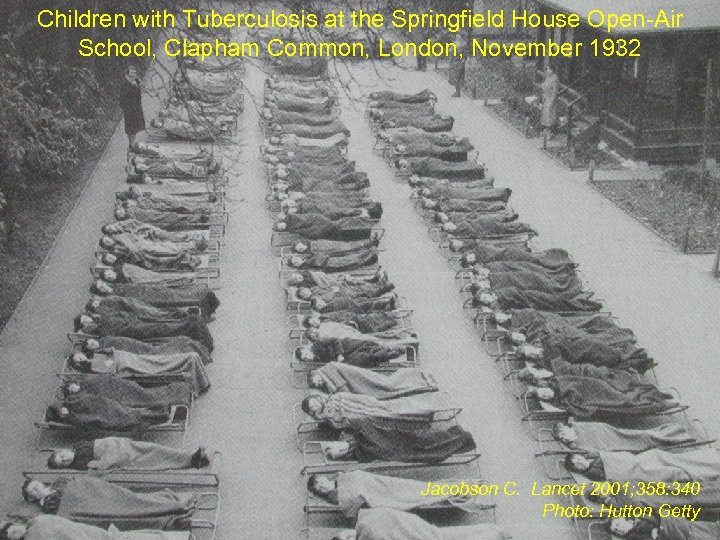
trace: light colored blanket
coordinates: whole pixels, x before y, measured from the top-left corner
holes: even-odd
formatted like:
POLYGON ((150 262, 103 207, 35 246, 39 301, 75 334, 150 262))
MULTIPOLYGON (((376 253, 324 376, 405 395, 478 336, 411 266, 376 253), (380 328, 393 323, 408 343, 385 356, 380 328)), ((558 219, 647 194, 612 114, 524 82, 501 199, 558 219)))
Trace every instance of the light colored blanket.
POLYGON ((390 400, 379 400, 371 396, 341 392, 329 396, 322 414, 323 418, 331 422, 338 427, 342 427, 346 422, 370 417, 389 418, 404 418, 410 420, 427 421, 431 420, 435 411, 446 410, 451 408, 446 394, 436 392, 410 395, 390 400))
POLYGON ((162 470, 185 469, 190 467, 192 451, 166 447, 155 443, 136 441, 123 437, 107 437, 94 440, 94 453, 95 459, 88 464, 89 468, 99 470, 115 470, 119 469, 142 470, 162 470))
POLYGON ((346 392, 356 394, 364 394, 380 400, 386 400, 419 393, 434 392, 438 390, 437 382, 431 374, 414 368, 401 369, 389 374, 380 373, 343 363, 331 362, 316 370, 317 374, 321 376, 326 388, 329 393, 346 392))
POLYGON ((636 452, 642 452, 649 449, 688 443, 694 440, 685 426, 673 423, 666 423, 650 429, 637 430, 617 428, 601 422, 574 422, 572 426, 578 436, 577 445, 579 449, 636 452))
POLYGON ((716 480, 720 478, 720 452, 713 448, 702 448, 695 450, 679 453, 674 453, 656 449, 649 450, 640 454, 634 454, 626 452, 600 452, 607 479, 611 481, 680 481, 701 480, 705 481, 716 480))
MULTIPOLYGON (((392 508, 398 510, 411 510, 421 507, 425 508, 450 506, 458 508, 468 512, 475 512, 487 507, 486 502, 483 497, 474 496, 421 496, 422 492, 426 491, 428 483, 422 481, 399 478, 375 474, 359 470, 339 474, 337 478, 338 504, 345 517, 356 517, 360 509, 364 507, 377 508, 392 508)), ((436 484, 460 484, 461 480, 438 480, 436 484)), ((466 484, 482 484, 482 480, 472 479, 464 479, 466 484)), ((414 538, 412 535, 404 538, 414 538)))
POLYGON ((139 530, 122 532, 111 526, 108 530, 93 526, 75 522, 53 515, 40 515, 29 521, 29 527, 25 535, 25 540, 187 540, 191 537, 188 532, 180 531, 173 532, 167 531, 161 531, 139 530))
POLYGON ((464 526, 438 527, 427 522, 416 515, 388 508, 379 508, 375 509, 364 509, 359 514, 356 526, 356 540, 503 540, 510 539, 509 535, 505 534, 497 525, 486 523, 464 526))
POLYGON ((210 386, 210 381, 205 367, 199 354, 194 352, 162 355, 141 355, 115 349, 113 356, 115 363, 115 370, 118 375, 156 375, 172 373, 183 373, 187 375, 196 397, 210 386))

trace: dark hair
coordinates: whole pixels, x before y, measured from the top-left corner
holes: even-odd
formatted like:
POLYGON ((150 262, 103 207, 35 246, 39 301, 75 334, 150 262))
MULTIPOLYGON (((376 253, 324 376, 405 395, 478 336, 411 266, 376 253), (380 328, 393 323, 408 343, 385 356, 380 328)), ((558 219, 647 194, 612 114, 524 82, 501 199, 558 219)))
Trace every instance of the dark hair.
POLYGON ((93 304, 93 298, 89 299, 85 306, 85 310, 88 314, 89 313, 94 311, 93 304))
POLYGON ((27 525, 26 517, 25 518, 17 519, 7 522, 0 530, 0 540, 8 540, 8 532, 11 526, 20 524, 27 525))
MULTIPOLYGON (((68 364, 75 369, 83 373, 92 373, 92 367, 89 361, 85 362, 83 361, 79 362, 74 359, 74 355, 80 351, 72 351, 68 357, 68 364)), ((91 351, 85 356, 89 359, 93 353, 91 351)))
MULTIPOLYGON (((651 537, 652 530, 657 526, 648 520, 640 518, 634 518, 634 525, 630 532, 623 538, 630 540, 646 540, 651 537)), ((609 528, 610 521, 609 520, 608 526, 609 528)))
POLYGON ((307 490, 315 495, 320 495, 316 490, 316 474, 311 474, 308 479, 307 484, 307 490))
POLYGON ((368 208, 368 214, 371 219, 381 219, 383 212, 382 204, 379 202, 372 202, 368 208))
POLYGON ((80 320, 83 314, 78 314, 73 320, 73 322, 74 332, 78 332, 82 327, 81 320, 80 320))
POLYGON ((101 227, 101 232, 106 235, 108 234, 107 231, 110 224, 106 224, 102 226, 101 227))
POLYGON ((302 402, 301 404, 301 408, 306 414, 311 415, 312 415, 309 408, 309 401, 315 397, 312 393, 311 395, 305 397, 302 402))
POLYGON ((561 435, 560 436, 560 431, 561 427, 566 427, 566 425, 561 422, 557 422, 552 425, 551 431, 553 439, 557 441, 563 442, 563 439, 561 435))
POLYGON ((320 387, 313 386, 312 380, 313 376, 317 371, 318 370, 311 370, 307 372, 307 383, 310 388, 314 388, 319 389, 320 387))
POLYGON ((302 361, 302 351, 301 353, 302 348, 301 347, 297 347, 294 354, 297 360, 302 361))
POLYGON ((572 459, 575 454, 571 453, 567 453, 564 460, 564 465, 567 470, 570 471, 581 472, 579 471, 578 471, 573 462, 572 459))
POLYGON ((89 359, 90 358, 94 355, 94 351, 93 351, 88 347, 87 342, 91 339, 96 339, 91 337, 89 338, 84 340, 82 343, 80 348, 82 353, 86 355, 89 359))
POLYGON ((48 457, 47 463, 47 467, 50 469, 58 469, 60 468, 57 463, 54 459, 55 455, 55 454, 54 450, 48 457))
MULTIPOLYGON (((108 295, 107 294, 107 293, 100 290, 98 287, 96 282, 95 282, 91 285, 90 290, 90 292, 95 295, 102 296, 108 295)), ((108 286, 112 287, 112 285, 108 284, 108 286)))
POLYGON ((30 478, 26 478, 25 482, 23 484, 21 489, 22 495, 25 501, 29 502, 33 502, 32 501, 28 492, 28 487, 30 483, 34 481, 34 479, 30 478))
POLYGON ((301 322, 302 326, 306 328, 309 328, 310 325, 309 322, 311 318, 311 314, 310 316, 309 314, 304 316, 301 322))

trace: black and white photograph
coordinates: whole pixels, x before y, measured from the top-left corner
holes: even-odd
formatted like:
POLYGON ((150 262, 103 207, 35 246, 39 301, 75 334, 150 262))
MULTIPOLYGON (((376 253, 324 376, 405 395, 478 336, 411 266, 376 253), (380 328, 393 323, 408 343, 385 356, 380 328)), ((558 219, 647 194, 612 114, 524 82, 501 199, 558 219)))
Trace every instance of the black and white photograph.
POLYGON ((720 83, 720 0, 1 0, 0 13, 0 540, 720 540, 720 83))

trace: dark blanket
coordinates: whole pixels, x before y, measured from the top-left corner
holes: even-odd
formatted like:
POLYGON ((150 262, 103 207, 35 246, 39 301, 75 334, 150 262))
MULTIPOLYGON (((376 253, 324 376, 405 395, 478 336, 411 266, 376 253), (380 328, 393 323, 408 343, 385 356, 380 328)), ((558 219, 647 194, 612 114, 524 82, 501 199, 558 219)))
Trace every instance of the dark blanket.
POLYGON ((520 222, 511 222, 485 221, 478 220, 474 221, 465 221, 454 224, 458 227, 452 234, 457 238, 482 238, 522 234, 535 233, 535 230, 528 224, 520 222))
POLYGON ((319 253, 314 253, 303 261, 302 268, 307 269, 322 270, 328 272, 344 272, 362 268, 368 266, 374 265, 378 263, 378 253, 377 248, 373 248, 346 253, 337 254, 319 253))
POLYGON ((145 341, 180 336, 185 336, 198 342, 210 352, 214 349, 214 343, 205 321, 194 315, 190 315, 184 319, 164 322, 142 320, 131 314, 117 314, 112 316, 96 317, 94 324, 84 328, 84 332, 90 335, 102 337, 114 336, 131 338, 135 340, 145 341))
POLYGON ((541 268, 540 271, 524 270, 520 270, 508 272, 491 272, 488 278, 493 290, 500 290, 512 287, 526 292, 531 291, 536 291, 570 298, 574 298, 582 292, 582 285, 577 277, 558 274, 553 275, 543 272, 541 268))
POLYGON ((542 341, 545 359, 561 358, 565 361, 574 364, 590 364, 595 366, 622 367, 622 358, 618 351, 607 345, 581 333, 574 334, 571 332, 553 333, 546 336, 542 341))
POLYGON ((361 367, 374 367, 380 364, 387 362, 404 354, 404 347, 398 348, 391 348, 375 342, 358 339, 345 338, 343 339, 333 339, 322 342, 314 342, 311 347, 315 357, 314 361, 325 363, 337 361, 339 354, 344 357, 343 363, 361 367))
MULTIPOLYGON (((512 222, 518 220, 518 215, 510 210, 507 209, 503 211, 491 213, 477 212, 450 212, 445 214, 449 221, 454 223, 469 222, 477 222, 481 223, 494 222, 512 222)), ((434 217, 435 221, 440 223, 443 221, 441 213, 436 213, 434 217)))
POLYGON ((106 297, 102 297, 100 301, 100 305, 96 312, 102 317, 107 317, 122 316, 122 314, 131 314, 138 318, 147 322, 177 320, 186 318, 187 314, 184 310, 176 308, 159 308, 144 302, 136 298, 111 295, 106 297))
POLYGON ((320 214, 290 214, 286 217, 287 231, 298 234, 303 237, 312 240, 320 239, 337 240, 360 240, 370 238, 372 224, 368 219, 357 217, 344 218, 333 222, 325 216, 320 214))
POLYGON ((495 262, 486 262, 481 264, 491 272, 496 273, 531 272, 543 275, 548 276, 552 279, 568 279, 576 277, 577 274, 574 265, 570 265, 547 268, 534 262, 522 261, 499 261, 495 262))
POLYGON ((299 213, 315 213, 322 214, 332 220, 335 220, 347 217, 359 216, 363 210, 367 210, 370 218, 379 220, 382 216, 382 203, 369 201, 367 202, 360 202, 355 205, 346 205, 340 206, 319 200, 300 200, 296 207, 299 213))
POLYGON ((601 303, 581 297, 572 298, 568 298, 558 295, 545 293, 538 291, 522 291, 514 287, 510 287, 493 291, 497 296, 497 302, 501 309, 514 309, 531 308, 554 312, 585 312, 598 311, 603 308, 601 303))
POLYGON ((354 298, 343 296, 334 298, 321 308, 316 308, 316 310, 323 314, 332 312, 343 311, 351 311, 357 313, 369 313, 379 311, 391 311, 396 308, 395 297, 369 298, 360 297, 354 298))
POLYGON ((134 200, 134 205, 141 209, 168 213, 200 215, 208 215, 217 209, 216 205, 208 201, 196 202, 189 199, 186 200, 165 198, 151 195, 145 195, 134 200))
POLYGON ((416 114, 433 114, 434 110, 434 105, 431 101, 426 102, 410 103, 399 103, 391 101, 376 101, 369 104, 370 109, 369 112, 370 116, 374 118, 380 118, 384 115, 381 113, 394 112, 399 112, 405 114, 413 113, 416 114))
POLYGON ((568 376, 597 379, 602 380, 617 390, 623 392, 629 391, 636 386, 639 381, 638 375, 622 369, 611 368, 606 366, 597 366, 587 363, 573 364, 559 357, 547 361, 545 365, 557 376, 568 376))
POLYGON ((613 346, 636 342, 634 334, 631 330, 618 327, 609 317, 599 314, 578 314, 571 317, 564 317, 555 313, 533 309, 517 309, 512 311, 511 325, 513 330, 524 333, 530 341, 541 341, 550 332, 562 332, 564 328, 568 326, 594 336, 605 341, 613 346))
POLYGON ((130 283, 113 285, 114 294, 126 297, 136 298, 156 307, 187 307, 196 306, 200 308, 204 317, 212 315, 220 304, 216 294, 205 285, 199 284, 190 279, 179 279, 173 282, 153 283, 130 283))
POLYGON ((269 150, 268 153, 277 157, 279 163, 293 164, 298 162, 313 163, 323 163, 335 165, 343 163, 347 159, 338 145, 325 147, 304 147, 289 144, 281 146, 281 150, 269 150))
POLYGON ((481 188, 477 189, 449 184, 432 187, 423 192, 423 195, 432 199, 459 199, 489 201, 501 201, 507 203, 512 192, 510 188, 481 188))
POLYGON ((153 224, 168 230, 181 230, 207 224, 210 218, 208 214, 179 214, 169 211, 162 211, 151 209, 146 209, 135 207, 130 207, 125 209, 126 215, 128 219, 132 219, 146 223, 153 224))
POLYGON ((343 122, 339 120, 336 120, 331 123, 323 125, 291 124, 286 123, 281 126, 282 133, 287 134, 293 134, 299 137, 314 139, 325 139, 335 134, 342 133, 349 136, 350 132, 343 122))
POLYGON ((315 240, 305 244, 309 246, 308 253, 315 254, 340 255, 349 253, 376 249, 376 243, 372 240, 346 241, 322 240, 315 240))
MULTIPOLYGON (((659 540, 717 540, 720 536, 720 522, 692 522, 682 519, 669 519, 662 522, 660 529, 660 533, 659 540)), ((698 505, 693 501, 696 506, 698 505)))
POLYGON ((51 405, 50 409, 54 411, 53 416, 57 418, 57 411, 62 407, 66 407, 70 414, 61 421, 79 429, 92 431, 133 432, 141 433, 154 423, 161 423, 167 420, 169 411, 154 409, 131 407, 107 398, 85 393, 70 395, 61 402, 57 402, 51 405))
POLYGON ((175 253, 152 253, 144 251, 127 251, 121 248, 117 249, 117 244, 113 249, 112 253, 120 263, 130 263, 149 270, 194 270, 200 266, 201 262, 199 258, 188 251, 179 251, 175 253))
POLYGON ((630 343, 619 346, 613 345, 603 340, 602 334, 595 336, 569 326, 567 326, 546 336, 542 342, 547 359, 558 356, 571 363, 585 363, 594 365, 632 369, 640 373, 644 373, 653 366, 653 361, 648 355, 645 349, 639 348, 630 343))
POLYGON ((365 189, 369 187, 369 181, 367 177, 364 173, 347 173, 341 176, 333 175, 330 177, 303 177, 299 179, 286 179, 290 187, 290 191, 297 191, 305 193, 312 192, 339 194, 349 193, 353 195, 362 194, 365 189))
POLYGON ((156 407, 168 411, 171 405, 190 405, 192 398, 192 391, 188 384, 179 382, 145 388, 130 380, 108 374, 99 374, 97 375, 86 375, 76 381, 80 388, 80 392, 108 398, 131 407, 156 407))
POLYGON ((352 298, 376 298, 384 294, 394 290, 394 284, 384 281, 381 282, 346 284, 329 287, 318 287, 312 289, 313 298, 320 298, 324 301, 329 302, 334 299, 343 297, 352 298))
POLYGON ((599 419, 616 420, 620 418, 627 418, 650 415, 665 411, 677 405, 672 395, 660 391, 653 385, 636 382, 623 389, 616 388, 612 383, 602 379, 579 376, 554 375, 558 392, 557 399, 561 407, 565 409, 572 415, 580 420, 599 419))
POLYGON ((338 311, 324 314, 320 317, 321 321, 330 321, 347 324, 351 324, 361 332, 367 334, 381 332, 395 327, 398 323, 397 319, 383 312, 362 313, 358 313, 350 311, 338 311))
POLYGON ((277 109, 294 112, 305 113, 314 113, 329 114, 336 102, 335 98, 329 97, 319 99, 315 98, 304 98, 292 95, 279 93, 275 93, 273 104, 277 109))
POLYGON ((550 359, 559 356, 572 363, 586 363, 634 369, 642 374, 654 364, 645 349, 637 347, 635 337, 631 330, 618 327, 610 318, 600 315, 564 317, 549 312, 526 309, 528 310, 513 310, 511 324, 513 330, 525 334, 529 341, 542 343, 546 350, 545 356, 550 359))
POLYGON ((406 113, 400 110, 390 110, 384 113, 379 125, 383 129, 411 126, 432 133, 452 131, 454 124, 454 118, 450 116, 432 114, 406 113))
POLYGON ((354 457, 361 462, 369 462, 379 460, 387 461, 420 462, 432 464, 442 462, 454 454, 474 451, 476 446, 472 435, 459 426, 446 422, 441 422, 428 424, 416 422, 369 417, 364 419, 350 421, 350 430, 354 439, 354 457))
POLYGON ((146 528, 163 530, 176 528, 173 523, 180 518, 189 518, 193 515, 197 501, 197 496, 193 494, 180 496, 168 490, 149 492, 134 492, 124 487, 91 476, 83 475, 70 479, 62 488, 62 496, 57 515, 76 521, 104 527, 114 525, 121 530, 129 530, 146 528))
POLYGON ((428 101, 433 101, 436 99, 434 94, 428 89, 425 89, 414 94, 407 94, 395 92, 387 90, 383 91, 379 91, 368 94, 368 99, 379 102, 417 103, 420 103, 428 101))
POLYGON ((325 178, 330 179, 350 173, 356 172, 355 166, 355 162, 346 160, 339 164, 331 164, 324 162, 317 163, 313 162, 305 162, 301 161, 295 162, 291 166, 287 168, 287 176, 285 181, 299 181, 306 177, 315 178, 325 178))
POLYGON ((438 201, 433 209, 445 213, 452 212, 501 212, 507 209, 506 203, 499 201, 467 200, 466 199, 450 199, 443 201, 438 201))
POLYGON ((270 106, 267 111, 270 113, 269 120, 274 123, 278 123, 283 125, 288 124, 295 124, 313 126, 321 126, 331 124, 337 120, 337 114, 324 113, 311 114, 304 112, 298 112, 282 110, 274 106, 270 106))
POLYGON ((419 130, 407 129, 409 130, 393 132, 389 136, 389 140, 396 145, 404 145, 409 148, 411 147, 429 145, 436 148, 443 148, 447 149, 454 148, 462 148, 467 152, 471 151, 475 148, 470 142, 468 138, 463 138, 447 133, 430 133, 419 130))
POLYGON ((507 262, 525 262, 534 264, 550 270, 573 268, 576 266, 572 261, 568 253, 564 250, 555 248, 537 252, 532 252, 525 249, 513 247, 497 247, 478 243, 471 247, 478 261, 484 263, 504 261, 507 262))
POLYGON ((136 354, 145 354, 154 355, 173 354, 195 352, 199 354, 204 364, 208 364, 212 362, 212 358, 209 350, 199 342, 185 336, 178 336, 165 338, 148 342, 140 341, 129 337, 109 336, 105 336, 99 339, 100 346, 100 350, 109 349, 115 349, 130 352, 136 354))
POLYGON ((485 178, 485 171, 483 165, 467 161, 461 162, 451 162, 432 157, 408 157, 403 159, 409 162, 412 173, 426 177, 447 179, 458 178, 470 180, 481 180, 485 178))

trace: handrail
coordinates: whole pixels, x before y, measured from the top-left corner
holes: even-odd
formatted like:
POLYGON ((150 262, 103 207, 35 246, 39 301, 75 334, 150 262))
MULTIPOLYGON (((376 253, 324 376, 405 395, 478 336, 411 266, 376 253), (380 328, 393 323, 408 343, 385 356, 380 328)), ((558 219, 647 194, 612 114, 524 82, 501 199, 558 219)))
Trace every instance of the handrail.
POLYGON ((635 133, 639 131, 638 127, 632 124, 615 114, 609 111, 606 111, 606 117, 617 123, 621 124, 625 129, 635 133))

